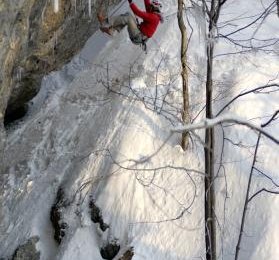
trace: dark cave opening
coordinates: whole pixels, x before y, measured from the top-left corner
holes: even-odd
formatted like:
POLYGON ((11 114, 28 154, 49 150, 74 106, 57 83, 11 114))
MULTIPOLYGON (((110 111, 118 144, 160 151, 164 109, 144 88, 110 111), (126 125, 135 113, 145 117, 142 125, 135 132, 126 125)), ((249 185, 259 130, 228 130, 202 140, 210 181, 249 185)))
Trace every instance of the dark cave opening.
POLYGON ((4 118, 4 127, 7 128, 13 123, 18 120, 24 117, 26 114, 28 110, 28 106, 29 105, 25 104, 21 106, 19 106, 16 108, 12 108, 12 109, 8 106, 5 113, 4 118))

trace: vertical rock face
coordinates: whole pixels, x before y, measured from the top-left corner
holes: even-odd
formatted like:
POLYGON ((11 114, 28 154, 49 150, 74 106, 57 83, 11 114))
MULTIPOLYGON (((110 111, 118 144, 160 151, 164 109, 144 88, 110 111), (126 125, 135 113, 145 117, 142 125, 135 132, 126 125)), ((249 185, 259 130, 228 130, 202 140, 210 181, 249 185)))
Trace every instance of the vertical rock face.
MULTIPOLYGON (((100 7, 100 0, 91 1, 79 0, 43 0, 39 1, 33 0, 0 0, 0 62, 1 66, 0 75, 0 122, 8 123, 23 116, 26 112, 27 108, 27 102, 36 95, 39 89, 40 83, 43 76, 48 73, 59 68, 73 57, 74 54, 79 51, 89 37, 97 30, 98 26, 95 13, 100 7), (57 9, 55 2, 59 4, 57 9)), ((111 4, 115 4, 120 1, 107 1, 111 4)))

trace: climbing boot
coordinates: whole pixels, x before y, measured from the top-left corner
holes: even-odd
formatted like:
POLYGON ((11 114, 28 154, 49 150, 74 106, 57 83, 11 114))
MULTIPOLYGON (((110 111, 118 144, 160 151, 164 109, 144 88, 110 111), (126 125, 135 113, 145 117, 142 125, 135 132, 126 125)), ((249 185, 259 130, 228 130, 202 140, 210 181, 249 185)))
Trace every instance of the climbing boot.
POLYGON ((113 29, 110 27, 100 27, 100 30, 104 33, 109 34, 107 35, 113 36, 113 29))

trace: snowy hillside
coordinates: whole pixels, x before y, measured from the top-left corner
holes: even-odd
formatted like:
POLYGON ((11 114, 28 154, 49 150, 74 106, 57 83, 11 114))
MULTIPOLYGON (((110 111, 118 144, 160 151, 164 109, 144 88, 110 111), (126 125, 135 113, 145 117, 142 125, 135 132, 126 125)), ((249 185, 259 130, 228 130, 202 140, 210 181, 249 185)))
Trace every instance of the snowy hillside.
MULTIPOLYGON (((164 0, 165 21, 153 39, 149 40, 147 54, 131 43, 125 30, 111 38, 98 32, 91 37, 81 52, 60 71, 54 72, 44 78, 40 92, 32 101, 27 116, 8 129, 1 188, 0 258, 9 258, 18 245, 25 243, 29 237, 38 236, 37 249, 42 260, 59 259, 102 260, 100 249, 109 243, 120 245, 120 250, 114 259, 119 259, 128 249, 133 248, 133 260, 205 259, 204 222, 204 162, 202 141, 205 131, 197 130, 188 151, 181 150, 179 134, 170 135, 172 128, 181 125, 180 35, 176 17, 176 0, 164 0), (50 217, 59 187, 64 190, 60 221, 66 223, 65 234, 60 245, 56 243, 50 217), (101 210, 102 220, 95 224, 92 220, 92 210, 95 206, 101 210)), ((220 155, 216 160, 216 197, 216 215, 218 219, 218 259, 230 260, 234 257, 247 185, 257 138, 255 131, 243 126, 227 124, 224 129, 226 139, 220 165, 220 155)), ((279 83, 279 47, 278 42, 271 46, 268 51, 252 51, 228 55, 223 54, 239 52, 238 48, 229 41, 220 39, 216 42, 214 75, 215 97, 214 110, 215 114, 234 97, 242 92, 267 84, 279 83)), ((279 196, 263 193, 252 200, 249 207, 239 259, 263 260, 279 260, 279 225, 278 220, 279 196)), ((206 68, 206 22, 202 8, 195 4, 186 11, 193 30, 188 51, 190 74, 190 92, 191 114, 197 123, 205 117, 203 110, 205 100, 204 87, 206 68)), ((267 121, 279 107, 279 94, 273 88, 268 95, 260 93, 248 95, 237 100, 223 114, 229 113, 240 116, 258 125, 267 121)), ((220 18, 220 34, 224 35, 245 25, 273 1, 267 0, 261 2, 234 0, 225 5, 220 18)), ((258 167, 274 181, 257 174, 253 177, 252 194, 261 188, 272 189, 279 183, 278 168, 279 149, 277 145, 263 137, 259 149, 258 167)), ((274 13, 262 22, 260 29, 253 35, 254 39, 279 38, 279 18, 274 13)), ((216 130, 216 141, 219 154, 221 153, 223 132, 219 126, 216 130)), ((269 133, 278 138, 279 127, 276 121, 266 129, 269 133)), ((233 36, 237 40, 253 32, 250 28, 233 36)), ((126 11, 129 5, 124 5, 118 12, 126 11)), ((257 40, 251 44, 258 44, 257 40)))

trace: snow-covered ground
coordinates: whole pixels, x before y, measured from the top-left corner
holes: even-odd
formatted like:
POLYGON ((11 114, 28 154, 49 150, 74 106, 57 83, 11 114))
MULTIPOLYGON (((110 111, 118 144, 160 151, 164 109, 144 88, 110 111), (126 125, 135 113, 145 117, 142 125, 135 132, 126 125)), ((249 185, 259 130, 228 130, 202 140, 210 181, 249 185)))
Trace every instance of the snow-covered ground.
MULTIPOLYGON (((17 245, 25 242, 28 237, 37 235, 41 238, 37 245, 41 253, 41 259, 101 259, 100 248, 108 241, 116 240, 121 247, 118 257, 129 247, 133 247, 135 259, 205 259, 204 227, 203 148, 197 139, 185 153, 179 146, 180 136, 175 134, 169 138, 171 128, 180 124, 180 111, 181 102, 179 69, 180 45, 180 35, 176 19, 176 0, 163 1, 166 19, 153 39, 149 41, 147 55, 137 46, 131 45, 126 30, 110 39, 98 32, 91 37, 80 54, 60 71, 52 73, 43 79, 41 91, 30 106, 29 115, 8 131, 1 196, 0 257, 10 256, 17 245), (69 226, 66 236, 59 248, 55 243, 49 215, 58 189, 62 184, 67 198, 72 201, 64 216, 69 226), (93 198, 110 228, 104 232, 91 221, 88 204, 93 198)), ((225 126, 225 136, 232 141, 225 141, 222 167, 216 180, 216 212, 218 219, 218 259, 234 259, 235 248, 239 232, 244 199, 257 136, 255 132, 243 126, 225 126), (233 143, 241 143, 240 148, 233 143)), ((216 101, 214 107, 215 113, 233 97, 242 91, 279 81, 278 44, 270 47, 274 52, 252 52, 215 57, 214 78, 216 101)), ((274 260, 279 258, 278 214, 279 210, 279 196, 262 194, 251 201, 246 220, 245 233, 241 246, 240 259, 274 260)), ((194 31, 189 48, 191 111, 193 118, 204 106, 204 85, 206 65, 205 48, 205 22, 201 8, 194 6, 188 13, 194 31)), ((230 112, 259 124, 268 120, 274 111, 278 110, 279 96, 277 92, 268 94, 252 94, 238 100, 230 106, 230 112)), ((243 25, 273 1, 266 0, 251 6, 252 1, 228 1, 220 18, 220 22, 231 21, 219 31, 223 35, 243 25), (251 18, 230 21, 244 16, 251 18)), ((257 166, 279 184, 278 163, 279 148, 271 142, 262 137, 257 166)), ((266 20, 254 36, 278 38, 278 18, 275 14, 266 20)), ((254 174, 252 184, 252 192, 264 187, 272 189, 274 183, 260 175, 254 174)), ((216 55, 239 51, 230 43, 220 39, 216 44, 216 55)), ((216 131, 217 148, 221 151, 222 133, 219 127, 216 131)), ((279 128, 275 122, 267 130, 276 136, 279 128)), ((250 30, 235 35, 235 40, 250 36, 250 30)), ((195 122, 205 117, 202 112, 195 122)), ((221 163, 216 159, 216 170, 221 163)), ((196 132, 203 138, 203 131, 196 132)))

